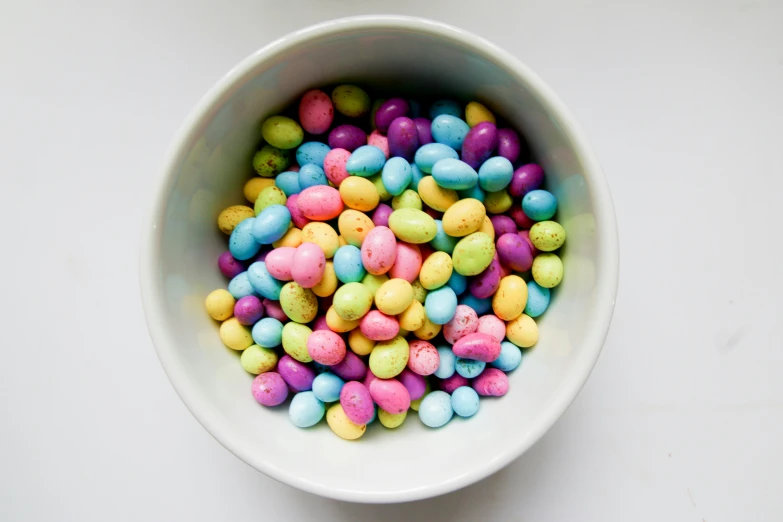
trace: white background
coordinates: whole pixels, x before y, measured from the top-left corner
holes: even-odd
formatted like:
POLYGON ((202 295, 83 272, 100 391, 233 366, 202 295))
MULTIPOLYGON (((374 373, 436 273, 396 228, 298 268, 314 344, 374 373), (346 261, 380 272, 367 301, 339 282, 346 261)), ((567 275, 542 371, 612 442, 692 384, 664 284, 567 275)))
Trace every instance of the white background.
MULTIPOLYGON (((781 240, 783 117, 783 8, 780 1, 574 3, 510 1, 316 1, 302 2, 230 0, 70 2, 2 1, 0 20, 0 219, 3 237, 1 303, 0 424, 0 521, 178 520, 395 521, 400 520, 511 521, 779 521, 783 516, 783 337, 781 333, 781 240), (179 400, 160 367, 145 328, 137 282, 138 241, 153 182, 172 135, 201 95, 235 63, 266 43, 300 27, 338 16, 384 12, 422 15, 464 27, 512 51, 550 83, 579 118, 603 162, 615 198, 621 239, 620 291, 613 326, 595 372, 572 407, 536 446, 506 469, 473 487, 436 499, 398 506, 353 505, 317 498, 272 481, 235 458, 204 431, 179 400)), ((378 455, 378 469, 394 464, 387 455, 378 455)))

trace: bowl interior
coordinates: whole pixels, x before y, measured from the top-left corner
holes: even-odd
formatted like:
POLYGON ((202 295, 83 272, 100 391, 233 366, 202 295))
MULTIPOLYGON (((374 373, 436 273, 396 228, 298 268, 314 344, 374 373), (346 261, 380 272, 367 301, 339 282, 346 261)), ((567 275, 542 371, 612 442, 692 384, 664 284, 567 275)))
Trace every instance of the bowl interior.
POLYGON ((553 423, 577 393, 596 358, 608 326, 614 294, 613 240, 596 233, 613 214, 596 195, 604 189, 602 175, 559 104, 539 81, 505 53, 463 32, 429 22, 389 18, 327 24, 279 41, 240 64, 204 100, 186 124, 171 152, 146 252, 150 267, 143 284, 149 325, 165 369, 187 406, 218 440, 248 463, 280 480, 312 492, 349 500, 395 501, 419 498, 456 489, 491 473, 524 451, 553 423), (245 203, 241 186, 253 173, 250 159, 261 139, 260 122, 283 109, 309 88, 342 82, 355 82, 426 93, 436 93, 483 102, 522 132, 547 174, 547 186, 559 197, 558 218, 569 234, 563 254, 566 275, 547 313, 539 320, 540 342, 525 353, 521 367, 510 375, 510 393, 504 398, 482 400, 480 411, 472 420, 455 419, 439 431, 424 427, 413 412, 403 426, 393 432, 376 425, 358 442, 346 442, 331 434, 325 423, 304 431, 290 424, 285 406, 269 410, 257 404, 249 391, 252 377, 239 366, 239 354, 221 345, 217 326, 203 310, 204 297, 212 290, 228 284, 216 269, 216 258, 226 249, 227 238, 216 229, 216 216, 226 205, 245 203))

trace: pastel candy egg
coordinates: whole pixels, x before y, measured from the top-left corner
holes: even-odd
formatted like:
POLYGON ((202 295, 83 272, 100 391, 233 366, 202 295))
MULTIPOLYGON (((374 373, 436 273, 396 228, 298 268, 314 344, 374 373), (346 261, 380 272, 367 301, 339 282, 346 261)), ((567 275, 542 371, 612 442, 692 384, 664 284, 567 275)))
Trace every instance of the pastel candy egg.
POLYGON ((491 192, 487 194, 484 200, 484 204, 488 213, 493 214, 500 214, 509 210, 513 204, 513 199, 505 189, 503 189, 496 192, 491 192))
POLYGON ((328 144, 332 149, 339 148, 351 152, 367 143, 366 135, 362 129, 353 125, 345 124, 334 128, 330 133, 328 139, 328 144))
POLYGON ((478 323, 478 332, 485 333, 491 335, 501 343, 505 338, 505 334, 506 326, 504 322, 496 316, 491 314, 480 316, 478 323))
POLYGON ((412 284, 413 292, 414 290, 414 299, 418 301, 423 304, 425 300, 426 296, 428 292, 421 284, 420 280, 416 279, 412 284))
POLYGON ((498 358, 491 363, 492 366, 501 370, 504 372, 508 372, 515 369, 520 365, 522 358, 522 354, 519 348, 511 342, 505 341, 501 343, 501 352, 498 358))
POLYGON ((307 428, 315 425, 323 418, 325 411, 325 406, 323 402, 317 398, 311 390, 305 392, 297 393, 293 398, 289 407, 289 418, 295 426, 302 428, 307 428))
POLYGON ((406 280, 399 278, 394 278, 384 283, 375 293, 375 304, 378 309, 385 314, 390 315, 396 315, 402 313, 410 305, 413 300, 413 290, 411 284, 406 280))
POLYGON ((400 328, 409 331, 414 331, 424 326, 426 317, 425 311, 422 303, 414 299, 411 303, 402 313, 397 316, 400 328))
POLYGON ((457 374, 467 379, 471 379, 476 377, 483 371, 486 366, 485 362, 476 360, 461 358, 457 357, 455 368, 457 374))
POLYGON ((283 327, 281 333, 281 340, 283 349, 289 356, 298 361, 304 363, 312 362, 312 358, 309 354, 307 347, 307 342, 313 331, 309 326, 293 322, 287 322, 283 327))
POLYGON ((262 190, 270 186, 274 186, 275 182, 273 179, 258 177, 253 177, 246 182, 243 188, 243 193, 247 201, 254 204, 258 196, 262 190))
POLYGON ((486 121, 478 124, 470 129, 463 142, 461 154, 461 159, 470 166, 475 169, 480 167, 483 162, 490 157, 497 147, 498 143, 498 138, 496 126, 490 122, 486 121))
POLYGON ((430 118, 434 119, 440 115, 445 114, 460 117, 462 116, 462 108, 460 104, 455 101, 446 99, 435 101, 430 107, 429 112, 430 118))
POLYGON ((325 372, 316 376, 312 384, 312 391, 319 400, 323 402, 335 402, 339 400, 341 391, 345 383, 340 377, 330 372, 325 372))
POLYGON ((369 355, 376 344, 374 340, 368 339, 359 329, 355 329, 349 332, 348 341, 349 346, 354 353, 358 355, 369 355))
POLYGON ((460 387, 464 386, 468 386, 470 384, 469 380, 458 373, 454 372, 453 375, 441 381, 439 384, 440 389, 445 392, 450 394, 460 387))
POLYGON ((514 221, 510 217, 503 215, 494 215, 490 218, 494 229, 495 237, 498 238, 507 233, 517 233, 517 227, 514 221))
POLYGON ((287 196, 280 187, 275 186, 271 186, 263 189, 260 193, 254 204, 254 212, 256 216, 260 214, 266 208, 273 205, 285 205, 287 200, 287 196))
POLYGON ((391 98, 380 105, 374 115, 374 125, 380 132, 385 133, 388 131, 391 124, 397 118, 406 116, 410 109, 409 103, 404 98, 391 98))
POLYGON ((314 89, 305 93, 300 101, 298 109, 299 120, 302 126, 308 133, 317 135, 322 134, 328 130, 332 123, 334 116, 334 107, 328 95, 322 91, 314 89))
POLYGON ((470 129, 469 125, 464 121, 458 117, 446 114, 441 114, 433 119, 431 127, 431 133, 435 142, 447 145, 457 151, 461 149, 464 139, 470 129))
POLYGON ((282 190, 286 197, 290 196, 294 194, 298 194, 301 190, 299 183, 299 176, 298 172, 289 171, 279 174, 275 179, 275 185, 282 190))
POLYGON ((453 271, 449 279, 446 284, 454 290, 455 294, 458 296, 465 292, 467 290, 468 282, 466 277, 453 271))
POLYGON ((266 317, 255 323, 251 331, 254 342, 258 345, 265 348, 273 348, 278 346, 282 343, 283 324, 277 319, 270 317, 266 317))
POLYGON ((430 241, 434 238, 437 231, 437 227, 433 218, 422 211, 412 208, 402 208, 393 212, 389 217, 389 227, 395 236, 401 240, 410 243, 417 244, 426 243, 430 241))
POLYGON ((411 283, 417 278, 422 264, 422 257, 421 252, 418 246, 402 242, 398 242, 395 261, 391 269, 388 274, 392 278, 399 278, 411 283))
POLYGON ((331 150, 329 146, 323 143, 313 141, 304 143, 299 146, 295 155, 297 163, 302 167, 308 164, 313 164, 323 169, 325 157, 329 152, 331 150))
POLYGON ((457 297, 453 290, 447 286, 443 286, 429 292, 425 300, 425 309, 428 319, 435 324, 443 325, 450 321, 456 312, 457 302, 457 297))
POLYGON ((509 188, 511 195, 515 197, 521 197, 532 191, 537 190, 542 184, 544 180, 544 170, 537 164, 532 163, 523 165, 515 170, 509 188))
POLYGON ((290 319, 299 323, 308 323, 314 319, 318 310, 318 303, 317 298, 310 289, 304 288, 296 282, 289 282, 284 285, 280 293, 280 303, 283 310, 290 319))
POLYGON ((368 94, 358 86, 345 84, 335 87, 332 92, 331 99, 335 109, 342 114, 349 117, 358 117, 368 113, 370 109, 370 99, 368 94))
POLYGON ((271 205, 263 210, 255 219, 251 232, 255 240, 261 244, 271 244, 283 237, 291 223, 291 215, 289 210, 284 205, 271 205))
POLYGON ((500 343, 496 338, 491 335, 479 332, 476 332, 465 336, 458 340, 452 347, 454 354, 458 357, 486 362, 492 362, 499 356, 501 349, 500 343))
MULTIPOLYGON (((384 274, 380 274, 376 275, 368 273, 362 278, 362 284, 367 287, 374 299, 374 297, 378 289, 383 284, 390 279, 388 275, 384 274)), ((414 290, 414 296, 415 294, 415 288, 414 290)))
MULTIPOLYGON (((395 317, 384 314, 377 310, 372 310, 362 317, 360 324, 360 328, 363 334, 368 338, 377 341, 383 341, 393 339, 399 332, 399 324, 395 317)), ((378 349, 377 343, 373 353, 378 349)))
POLYGON ((525 314, 522 314, 515 319, 507 323, 506 328, 506 336, 509 341, 522 348, 528 348, 534 346, 538 339, 538 329, 537 325, 533 319, 525 314))
POLYGON ((457 305, 454 315, 450 321, 443 326, 443 331, 444 337, 449 343, 453 344, 463 337, 477 331, 479 324, 479 320, 475 311, 471 308, 465 305, 457 305))
POLYGON ((355 440, 361 437, 364 433, 366 429, 366 425, 359 425, 352 422, 346 415, 341 405, 338 403, 331 406, 326 413, 327 424, 334 433, 345 440, 355 440))
POLYGON ((387 133, 390 155, 394 157, 398 157, 403 158, 407 162, 413 160, 415 152, 418 148, 420 143, 418 130, 416 124, 412 119, 405 117, 398 117, 391 122, 387 133))
POLYGON ((334 265, 332 261, 326 261, 324 270, 320 281, 311 288, 314 294, 319 297, 329 297, 334 293, 338 285, 338 281, 334 269, 334 265))
POLYGON ((549 306, 551 295, 550 289, 543 287, 533 280, 527 282, 528 292, 528 297, 524 312, 524 313, 533 318, 538 317, 544 313, 549 306))
POLYGON ((384 379, 388 379, 399 375, 405 368, 409 359, 409 346, 407 341, 401 336, 396 336, 390 339, 378 342, 371 353, 369 359, 369 367, 373 374, 379 378, 384 379))
POLYGON ((279 247, 268 253, 264 261, 266 268, 271 276, 281 281, 289 281, 293 280, 292 271, 294 256, 297 250, 296 248, 286 247, 279 247))
POLYGON ((525 194, 522 200, 522 208, 525 214, 534 221, 543 221, 548 220, 555 215, 557 208, 557 202, 555 196, 549 192, 540 189, 531 191, 525 194))
POLYGON ((506 321, 510 321, 521 315, 526 305, 528 290, 525 281, 520 277, 516 275, 509 275, 502 278, 498 289, 493 298, 492 304, 495 315, 502 320, 506 321))
POLYGON ((496 122, 495 117, 489 109, 481 103, 473 101, 467 104, 465 111, 467 124, 471 127, 473 127, 482 122, 489 122, 495 124, 496 122))
POLYGON ((394 414, 387 412, 383 409, 379 409, 378 414, 378 419, 381 424, 385 427, 391 429, 397 428, 403 423, 407 416, 407 410, 402 412, 398 414, 394 414))
POLYGON ((346 347, 342 337, 336 333, 329 330, 319 330, 311 333, 307 340, 307 349, 309 354, 314 361, 327 366, 335 365, 341 362, 345 356, 346 352, 346 347))
POLYGON ((371 420, 374 414, 374 409, 373 400, 368 389, 360 382, 353 381, 345 384, 341 390, 339 400, 345 414, 352 422, 359 425, 366 424, 371 420))
POLYGON ((349 321, 361 319, 371 308, 373 301, 373 296, 369 289, 361 283, 357 282, 349 282, 338 288, 334 295, 333 302, 333 306, 337 314, 342 318, 349 321))
POLYGON ((488 298, 495 294, 500 283, 502 272, 501 266, 497 254, 486 269, 478 275, 473 278, 470 284, 470 291, 476 298, 483 299, 488 298))
POLYGON ((304 137, 303 130, 295 120, 284 116, 273 116, 266 119, 263 123, 261 129, 262 135, 265 141, 274 147, 281 149, 292 149, 297 147, 301 144, 304 137))
POLYGON ((417 150, 414 157, 414 161, 421 171, 428 174, 432 173, 433 166, 439 161, 445 159, 458 159, 459 155, 456 150, 449 146, 441 143, 431 143, 422 146, 417 150))
POLYGON ((349 209, 342 212, 338 220, 338 228, 342 237, 347 244, 358 247, 362 245, 366 237, 375 226, 371 219, 365 214, 357 210, 349 209))
POLYGON ((290 152, 271 145, 266 145, 255 153, 252 162, 253 166, 258 175, 265 177, 273 177, 288 168, 290 161, 290 152))
POLYGON ((256 262, 251 264, 247 271, 248 279, 256 293, 268 299, 278 300, 284 283, 274 278, 269 272, 264 262, 256 262))
POLYGON ((386 161, 386 157, 381 149, 372 145, 365 145, 355 149, 346 164, 346 169, 350 174, 365 177, 369 177, 381 171, 386 161))
POLYGON ((232 317, 236 300, 226 289, 217 289, 210 293, 206 299, 206 309, 211 318, 215 320, 222 321, 232 317))
POLYGON ((368 145, 376 147, 381 150, 383 154, 385 159, 390 159, 390 150, 388 140, 389 139, 378 130, 374 130, 367 138, 367 143, 368 145))
POLYGON ((279 373, 273 372, 267 372, 259 375, 253 380, 251 388, 252 393, 257 402, 268 407, 276 406, 284 402, 288 395, 288 386, 279 373))
POLYGON ((550 252, 556 250, 562 246, 566 238, 566 233, 564 229, 559 223, 552 221, 540 221, 531 227, 529 234, 530 240, 537 249, 544 252, 550 252))
POLYGON ((504 372, 496 368, 487 368, 478 377, 473 380, 472 385, 473 389, 481 396, 502 396, 506 394, 509 387, 508 378, 504 372))
POLYGON ((430 241, 430 245, 436 250, 451 254, 459 239, 449 235, 445 232, 443 224, 441 220, 435 220, 437 230, 434 238, 430 241))
POLYGON ((228 291, 237 300, 247 296, 252 295, 256 292, 249 279, 249 276, 247 272, 242 272, 231 280, 228 285, 228 291))
POLYGON ((343 203, 340 192, 336 189, 332 187, 323 185, 306 188, 300 193, 297 201, 297 205, 304 216, 309 219, 321 221, 327 221, 338 217, 343 209, 343 203))
POLYGON ((357 354, 352 351, 347 351, 342 361, 331 367, 331 370, 340 377, 348 381, 358 381, 364 379, 367 372, 367 368, 364 362, 357 354))
POLYGON ((419 280, 424 289, 433 290, 441 287, 445 285, 451 277, 453 269, 453 263, 451 257, 445 252, 436 252, 431 255, 423 262, 419 276, 419 280))
POLYGON ((454 390, 451 397, 452 405, 454 412, 461 417, 466 418, 475 415, 479 409, 480 399, 478 393, 472 388, 465 385, 454 390))
POLYGON ((516 163, 520 156, 521 150, 521 142, 518 134, 513 129, 507 128, 497 130, 498 141, 498 145, 497 149, 498 155, 507 158, 512 164, 516 163))
POLYGON ((375 378, 369 385, 369 390, 373 400, 381 409, 393 414, 398 414, 408 410, 411 401, 409 393, 403 384, 395 379, 385 379, 375 378))
POLYGON ((447 209, 443 216, 443 228, 446 234, 453 237, 463 237, 479 230, 483 223, 486 216, 486 211, 484 205, 479 201, 475 199, 464 199, 459 201, 447 209))
POLYGON ((535 257, 532 266, 532 274, 535 282, 545 288, 554 288, 562 281, 564 273, 563 264, 561 260, 556 254, 548 253, 544 253, 535 257))
POLYGON ((464 304, 473 308, 476 313, 481 315, 492 309, 491 308, 491 298, 478 298, 470 294, 465 294, 460 296, 459 303, 464 304))
POLYGON ((501 156, 490 158, 483 163, 479 169, 478 174, 480 187, 487 192, 496 192, 505 189, 511 182, 514 170, 511 162, 507 159, 501 156))
POLYGON ((248 218, 251 218, 255 216, 253 209, 244 205, 234 205, 225 209, 219 214, 217 219, 218 227, 224 234, 231 234, 233 230, 239 223, 248 218))
POLYGON ((287 198, 285 205, 288 209, 291 215, 291 219, 295 227, 302 229, 311 221, 304 216, 298 206, 298 202, 299 194, 294 194, 287 198))
POLYGON ((388 227, 388 219, 393 211, 392 207, 388 205, 382 203, 378 205, 378 206, 372 216, 372 220, 376 226, 384 226, 388 227))
POLYGON ((328 180, 323 169, 319 166, 314 164, 306 164, 301 167, 298 173, 298 182, 301 190, 311 187, 326 185, 328 184, 328 180))
POLYGON ((309 366, 292 358, 290 355, 283 355, 278 362, 278 372, 289 387, 298 392, 304 391, 308 391, 312 388, 312 384, 315 377, 315 371, 309 366))
POLYGON ((254 295, 248 295, 237 300, 234 309, 234 315, 242 325, 252 326, 263 317, 264 311, 262 301, 254 295))
POLYGON ((461 239, 455 247, 452 256, 455 270, 462 275, 467 276, 471 276, 478 275, 490 265, 495 254, 495 245, 493 240, 487 234, 480 232, 475 232, 461 239))
POLYGON ((268 348, 264 348, 254 344, 243 351, 240 358, 240 362, 243 368, 249 373, 256 375, 274 370, 278 361, 278 357, 275 351, 268 348))
POLYGON ((419 181, 418 188, 418 192, 423 202, 433 209, 444 213, 449 207, 456 203, 459 199, 458 193, 454 190, 441 187, 432 176, 425 176, 419 181))
POLYGON ((451 396, 447 393, 443 391, 437 390, 426 395, 420 404, 418 413, 421 420, 425 425, 431 428, 438 428, 443 426, 449 422, 453 415, 453 410, 451 404, 451 396))
POLYGON ((432 339, 439 334, 442 328, 442 325, 433 323, 429 318, 426 318, 423 326, 417 330, 414 331, 414 336, 421 340, 428 340, 432 339))
POLYGON ((407 160, 401 157, 391 157, 384 165, 382 171, 382 177, 383 183, 389 193, 395 196, 401 194, 408 186, 412 177, 411 167, 407 160))
POLYGON ((320 222, 310 222, 302 230, 302 241, 317 244, 324 252, 326 259, 331 259, 339 246, 338 234, 329 224, 320 222))
POLYGON ((247 218, 237 225, 232 232, 229 241, 229 251, 232 257, 241 261, 248 260, 257 254, 261 247, 252 234, 252 230, 255 222, 255 218, 247 218))
POLYGON ((425 391, 421 398, 415 400, 411 400, 410 409, 414 411, 418 411, 420 404, 424 397, 432 391, 431 386, 429 380, 425 380, 425 391))
MULTIPOLYGON (((265 310, 266 315, 271 318, 277 319, 279 321, 288 321, 287 317, 280 306, 279 301, 265 298, 263 302, 265 310)), ((279 282, 281 289, 283 283, 279 282)))
POLYGON ((406 189, 399 195, 392 198, 392 209, 397 210, 403 208, 412 208, 418 210, 422 210, 423 208, 422 201, 418 193, 410 189, 406 189))
POLYGON ((436 162, 431 169, 432 176, 438 185, 446 189, 459 190, 469 189, 476 185, 478 181, 478 175, 472 166, 458 159, 452 158, 445 158, 436 162))
POLYGON ((328 180, 336 186, 339 187, 342 181, 350 176, 346 169, 346 165, 349 158, 350 158, 351 152, 345 149, 339 148, 332 148, 324 159, 324 171, 328 180))
POLYGON ((450 377, 455 373, 456 357, 451 347, 447 346, 437 347, 439 365, 433 373, 434 376, 440 379, 445 379, 450 377))
POLYGON ((324 318, 328 329, 338 333, 343 333, 351 331, 359 326, 359 320, 346 320, 339 316, 333 305, 328 308, 328 309, 324 318))
POLYGON ((334 257, 334 267, 337 278, 343 283, 360 282, 364 276, 366 272, 362 263, 360 249, 352 245, 346 245, 338 249, 334 257))
POLYGON ((420 145, 424 145, 434 142, 431 133, 431 120, 426 118, 418 117, 413 119, 414 123, 416 126, 419 142, 420 145))
MULTIPOLYGON (((370 274, 384 274, 390 270, 396 258, 396 252, 397 244, 394 232, 389 228, 382 226, 377 226, 368 233, 361 247, 362 261, 365 268, 370 274)), ((395 211, 392 215, 395 213, 403 211, 395 211)))
POLYGON ((516 233, 506 233, 499 237, 496 246, 498 257, 501 263, 505 266, 515 271, 524 272, 531 269, 533 261, 533 257, 529 247, 526 241, 516 233))
POLYGON ((356 176, 351 176, 344 180, 340 185, 339 193, 345 205, 352 209, 365 212, 371 211, 378 206, 380 199, 378 192, 372 182, 368 179, 356 176))
POLYGON ((409 393, 411 400, 416 400, 420 398, 424 395, 426 388, 426 379, 422 376, 417 374, 406 368, 402 371, 398 377, 398 380, 405 386, 409 393))
MULTIPOLYGON (((226 251, 221 254, 218 259, 218 268, 225 277, 232 278, 245 270, 245 268, 237 259, 232 256, 230 251, 226 251)), ((255 240, 253 240, 254 244, 255 240)))

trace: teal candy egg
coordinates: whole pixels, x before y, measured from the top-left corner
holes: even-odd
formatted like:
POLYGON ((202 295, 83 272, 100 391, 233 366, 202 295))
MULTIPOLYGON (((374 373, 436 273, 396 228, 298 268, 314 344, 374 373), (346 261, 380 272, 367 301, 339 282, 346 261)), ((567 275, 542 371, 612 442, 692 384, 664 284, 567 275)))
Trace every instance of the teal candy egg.
POLYGON ((296 161, 301 166, 308 164, 314 164, 323 169, 325 157, 331 149, 328 145, 318 142, 306 142, 299 146, 296 152, 296 161))
POLYGON ((545 312, 549 305, 551 297, 551 290, 540 285, 533 280, 531 280, 527 283, 528 291, 528 296, 524 312, 528 316, 535 318, 541 315, 545 312))
POLYGON ((458 159, 452 158, 445 158, 436 162, 432 168, 432 175, 437 184, 444 188, 456 190, 465 190, 474 187, 478 181, 478 173, 468 164, 458 159))
POLYGON ((421 146, 416 152, 414 159, 415 163, 423 173, 430 174, 434 165, 439 161, 447 158, 458 159, 459 155, 456 150, 446 145, 438 143, 432 143, 421 146))
POLYGON ((498 156, 490 158, 483 163, 479 169, 478 174, 480 187, 487 192, 496 192, 502 190, 508 186, 513 176, 514 170, 512 163, 504 157, 498 156))
POLYGON ((346 171, 350 174, 365 177, 369 177, 381 171, 386 161, 386 157, 381 149, 372 145, 365 145, 356 149, 351 155, 345 165, 346 171))
POLYGON ((298 172, 289 171, 279 174, 275 179, 275 185, 282 190, 287 197, 301 192, 301 188, 299 184, 299 176, 298 172))
POLYGON ((289 409, 289 417, 294 425, 301 428, 308 428, 318 423, 323 417, 325 413, 325 406, 323 402, 317 398, 314 392, 310 391, 296 393, 292 400, 289 409))
POLYGON ((431 133, 435 142, 447 145, 457 151, 461 150, 464 139, 470 129, 469 125, 463 120, 456 116, 445 114, 441 114, 433 119, 431 126, 431 133))
POLYGON ((398 157, 392 157, 384 165, 382 171, 382 182, 387 191, 393 196, 397 196, 403 193, 410 183, 412 178, 412 173, 410 164, 404 158, 398 157))
POLYGON ((448 286, 442 286, 442 287, 429 291, 425 299, 425 311, 428 318, 432 323, 439 325, 445 324, 452 319, 456 311, 457 304, 457 297, 453 289, 448 286))
POLYGON ((288 230, 291 223, 291 215, 289 210, 285 205, 275 204, 267 207, 256 217, 252 229, 252 234, 256 241, 261 244, 271 244, 283 237, 288 230))
POLYGON ((242 261, 249 259, 256 255, 259 251, 261 246, 255 239, 252 234, 252 229, 256 219, 251 217, 240 222, 234 229, 231 234, 229 241, 229 250, 232 256, 236 259, 242 261))
POLYGON ((285 282, 277 281, 268 271, 264 262, 259 261, 251 264, 247 271, 249 280, 256 292, 265 298, 276 301, 280 299, 280 293, 285 282))

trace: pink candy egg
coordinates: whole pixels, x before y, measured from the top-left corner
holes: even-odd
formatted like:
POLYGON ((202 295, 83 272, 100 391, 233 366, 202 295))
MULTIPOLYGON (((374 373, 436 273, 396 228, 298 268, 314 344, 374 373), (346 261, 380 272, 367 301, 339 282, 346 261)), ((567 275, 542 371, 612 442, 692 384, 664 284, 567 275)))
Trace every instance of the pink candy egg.
POLYGON ((346 345, 341 336, 330 330, 319 330, 311 333, 307 340, 307 349, 310 356, 318 363, 329 366, 335 365, 341 362, 346 354, 346 345))
POLYGON ((440 388, 447 393, 451 394, 458 388, 462 386, 466 386, 470 385, 469 380, 461 375, 454 373, 451 377, 444 379, 440 382, 440 388))
POLYGON ((288 395, 288 386, 279 373, 273 372, 259 374, 252 382, 251 390, 254 397, 259 403, 265 406, 275 406, 280 404, 285 401, 288 395))
POLYGON ((501 346, 500 342, 493 336, 486 333, 476 332, 465 336, 458 340, 453 346, 453 352, 458 357, 486 362, 492 362, 500 356, 501 346))
POLYGON ((495 293, 499 286, 501 277, 502 269, 497 253, 496 253, 489 266, 482 272, 471 280, 469 288, 471 294, 475 297, 481 299, 489 298, 495 293))
POLYGON ((433 374, 439 366, 440 362, 439 354, 435 346, 428 342, 423 340, 414 340, 409 342, 409 358, 407 366, 410 370, 419 375, 426 376, 433 374))
POLYGON ((324 162, 324 169, 327 179, 338 188, 343 180, 350 176, 346 169, 346 164, 351 154, 348 150, 340 148, 330 150, 326 155, 324 162))
POLYGON ((306 218, 319 221, 326 221, 337 218, 343 210, 343 202, 339 191, 333 187, 325 185, 319 185, 308 187, 298 194, 297 203, 298 208, 306 218))
POLYGON ((290 269, 290 273, 294 281, 304 288, 311 288, 317 285, 322 279, 325 271, 326 263, 324 252, 319 246, 314 243, 304 242, 296 248, 292 258, 292 264, 290 269))
POLYGON ((444 337, 449 343, 453 344, 462 338, 477 331, 479 324, 479 320, 477 314, 470 306, 464 305, 458 305, 452 319, 443 326, 443 331, 444 337))
MULTIPOLYGON (((384 203, 380 203, 377 207, 373 213, 372 218, 375 226, 383 226, 388 227, 388 221, 389 217, 393 211, 392 207, 384 203)), ((244 268, 241 269, 240 272, 244 270, 244 268)))
POLYGON ((306 218, 299 208, 298 203, 299 194, 293 194, 287 198, 285 205, 288 209, 291 215, 291 219, 295 227, 301 229, 311 221, 310 219, 306 218))
POLYGON ((512 208, 509 213, 511 217, 520 229, 529 229, 536 223, 526 215, 522 209, 520 204, 512 208))
POLYGON ((319 90, 315 89, 309 91, 304 94, 300 102, 298 111, 300 124, 307 132, 316 135, 325 133, 331 125, 334 117, 334 108, 329 95, 319 90))
POLYGON ((282 322, 287 322, 289 319, 283 310, 279 302, 274 300, 264 299, 263 303, 264 305, 266 316, 276 319, 282 322))
POLYGON ((409 392, 402 383, 395 379, 382 379, 376 378, 370 383, 369 390, 373 401, 382 409, 391 414, 398 414, 408 410, 411 401, 409 392))
POLYGON ((344 380, 349 381, 360 381, 364 379, 368 371, 366 365, 362 359, 352 351, 346 351, 345 356, 341 362, 331 367, 331 371, 344 380))
POLYGON ((377 226, 368 233, 363 242, 361 248, 361 256, 363 265, 368 272, 375 275, 384 274, 390 270, 396 259, 397 242, 393 232, 387 226, 377 226))
POLYGON ((374 380, 378 379, 378 377, 374 375, 370 369, 369 368, 366 370, 366 374, 364 380, 362 381, 365 386, 369 389, 371 385, 371 384, 374 380))
POLYGON ((360 324, 360 329, 363 335, 369 339, 376 341, 383 341, 393 339, 399 332, 399 323, 395 317, 384 314, 377 310, 372 310, 362 317, 360 324))
POLYGON ((489 334, 500 342, 504 340, 506 332, 506 327, 505 322, 500 319, 496 316, 492 314, 488 314, 479 318, 478 330, 477 331, 481 333, 489 334))
POLYGON ((402 242, 398 242, 395 261, 389 273, 389 278, 400 278, 412 283, 418 276, 422 263, 421 253, 419 247, 415 245, 402 242))
POLYGON ((295 254, 298 249, 291 247, 280 247, 274 249, 266 255, 265 261, 266 267, 270 275, 276 279, 282 281, 290 281, 294 279, 292 275, 292 268, 295 254))
POLYGON ((405 387, 408 390, 411 400, 416 400, 422 397, 426 390, 426 381, 424 377, 413 372, 406 368, 402 372, 397 378, 405 387))
POLYGON ((340 403, 348 419, 356 424, 363 425, 370 421, 373 417, 374 411, 373 399, 368 389, 360 382, 352 381, 345 384, 340 393, 340 403))
POLYGON ((529 230, 523 230, 518 232, 519 236, 523 238, 526 242, 530 248, 533 259, 541 253, 533 244, 529 237, 529 230))
POLYGON ((506 374, 497 368, 487 367, 480 375, 473 380, 472 385, 473 389, 481 396, 502 396, 506 394, 509 387, 509 383, 506 374))
POLYGON ((377 147, 382 150, 386 159, 389 159, 390 155, 389 143, 387 137, 383 135, 380 131, 376 129, 369 135, 367 141, 368 145, 371 145, 377 147))

